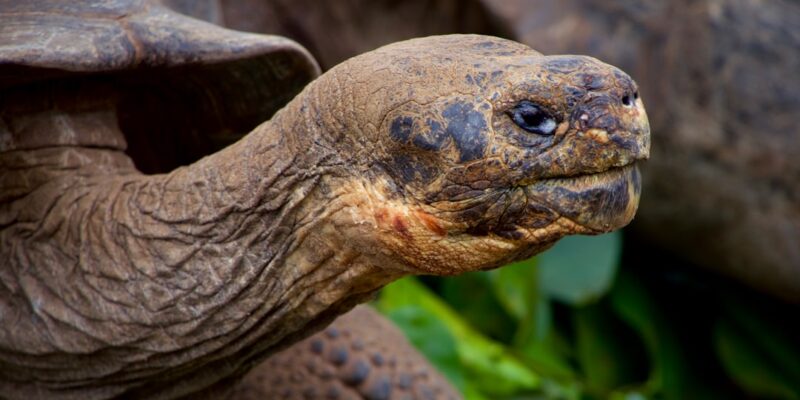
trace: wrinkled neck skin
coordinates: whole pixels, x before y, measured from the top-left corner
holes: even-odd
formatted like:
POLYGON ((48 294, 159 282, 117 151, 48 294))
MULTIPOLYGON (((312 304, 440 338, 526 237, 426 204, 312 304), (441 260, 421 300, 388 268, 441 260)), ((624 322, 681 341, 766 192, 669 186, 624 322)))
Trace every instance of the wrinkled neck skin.
POLYGON ((370 198, 360 195, 350 162, 334 149, 336 116, 324 115, 316 97, 328 88, 312 87, 238 143, 193 164, 163 175, 140 175, 122 149, 124 142, 111 111, 95 110, 27 112, 23 116, 5 114, 6 152, 0 152, 2 170, 25 172, 0 175, 0 255, 11 262, 0 271, 0 392, 21 397, 103 398, 122 394, 145 395, 150 398, 176 397, 198 391, 228 376, 243 373, 257 361, 306 335, 369 297, 382 286, 404 274, 405 267, 372 246, 348 238, 367 235, 355 209, 369 206, 370 198), (53 132, 60 132, 59 146, 41 147, 33 139, 37 134, 52 140, 53 132), (24 121, 39 121, 35 128, 24 121))

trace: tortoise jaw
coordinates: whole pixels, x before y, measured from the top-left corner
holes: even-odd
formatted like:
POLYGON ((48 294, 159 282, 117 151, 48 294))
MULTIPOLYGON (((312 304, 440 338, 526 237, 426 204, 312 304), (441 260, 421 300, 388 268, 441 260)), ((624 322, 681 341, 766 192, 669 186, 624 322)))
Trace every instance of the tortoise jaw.
POLYGON ((614 167, 601 172, 567 177, 544 179, 526 187, 526 193, 531 200, 540 202, 563 217, 588 230, 588 233, 598 234, 618 229, 628 224, 633 218, 638 207, 641 188, 641 177, 635 162, 621 167, 614 167))
POLYGON ((632 220, 637 209, 641 190, 640 175, 635 162, 621 166, 616 166, 600 172, 577 175, 548 178, 504 192, 502 196, 494 196, 495 205, 483 207, 478 220, 464 228, 462 232, 474 236, 495 236, 521 243, 551 244, 565 235, 578 234, 600 234, 621 228, 632 220))

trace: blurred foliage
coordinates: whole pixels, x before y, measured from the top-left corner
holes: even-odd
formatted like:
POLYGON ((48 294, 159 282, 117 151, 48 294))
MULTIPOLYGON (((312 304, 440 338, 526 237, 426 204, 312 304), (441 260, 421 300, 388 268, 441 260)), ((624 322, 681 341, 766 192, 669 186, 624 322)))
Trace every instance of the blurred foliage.
POLYGON ((579 236, 564 238, 551 249, 537 257, 488 272, 471 273, 449 278, 406 278, 386 287, 374 305, 403 329, 409 338, 469 399, 612 399, 616 400, 765 398, 770 399, 800 399, 800 319, 795 308, 730 285, 710 285, 695 276, 696 267, 686 268, 677 261, 654 262, 646 250, 624 258, 621 232, 593 237, 579 236))

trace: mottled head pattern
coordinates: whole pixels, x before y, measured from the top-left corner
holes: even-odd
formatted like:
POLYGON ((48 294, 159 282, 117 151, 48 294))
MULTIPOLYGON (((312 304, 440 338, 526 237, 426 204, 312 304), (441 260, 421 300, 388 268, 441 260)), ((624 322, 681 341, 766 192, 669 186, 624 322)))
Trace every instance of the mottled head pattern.
POLYGON ((352 152, 365 186, 372 197, 360 211, 361 222, 375 228, 368 232, 423 272, 446 273, 494 266, 538 252, 566 234, 605 232, 622 227, 632 219, 639 201, 640 179, 634 163, 649 154, 649 126, 634 80, 618 69, 584 56, 544 56, 519 43, 475 35, 455 35, 418 39, 394 44, 344 63, 326 75, 341 101, 332 118, 343 125, 334 141, 352 152))

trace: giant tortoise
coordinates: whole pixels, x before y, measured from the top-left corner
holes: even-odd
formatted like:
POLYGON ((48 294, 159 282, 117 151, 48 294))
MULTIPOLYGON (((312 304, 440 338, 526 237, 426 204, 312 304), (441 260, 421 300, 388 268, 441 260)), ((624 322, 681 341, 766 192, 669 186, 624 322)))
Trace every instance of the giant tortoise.
POLYGON ((166 0, 173 7, 233 28, 292 37, 321 58, 323 66, 394 39, 437 32, 444 33, 471 30, 509 37, 546 53, 587 54, 607 61, 629 72, 641 85, 649 106, 656 153, 643 170, 645 198, 633 230, 636 240, 681 256, 685 260, 720 272, 790 302, 800 303, 800 166, 800 141, 796 140, 800 95, 800 2, 786 0, 763 2, 748 0, 647 0, 640 1, 572 0, 481 0, 479 4, 444 0, 395 2, 384 0, 335 2, 315 7, 288 7, 288 0, 204 0, 204 7, 189 7, 185 0, 166 0), (379 27, 390 27, 389 35, 379 27))
MULTIPOLYGON (((283 38, 234 32, 188 18, 148 1, 121 0, 91 3, 0 2, 0 254, 6 262, 0 270, 0 391, 7 398, 172 398, 220 393, 256 364, 327 325, 391 281, 407 274, 449 275, 495 267, 543 251, 564 235, 604 233, 629 223, 636 211, 641 186, 636 162, 649 156, 649 126, 635 82, 619 69, 584 56, 546 56, 513 41, 478 35, 437 36, 395 43, 344 62, 297 91, 319 71, 302 47, 283 38)), ((392 393, 363 387, 356 395, 387 397, 392 393)), ((258 371, 268 378, 280 372, 258 371)))

